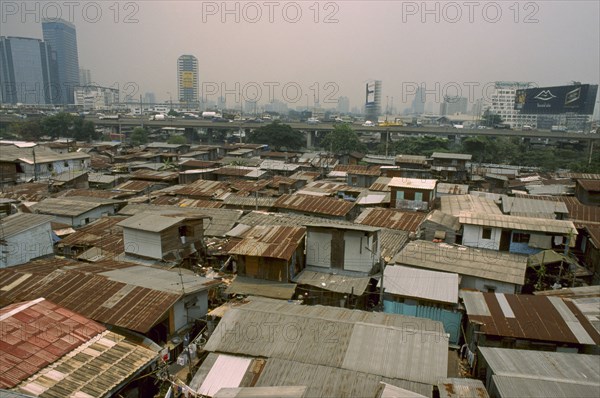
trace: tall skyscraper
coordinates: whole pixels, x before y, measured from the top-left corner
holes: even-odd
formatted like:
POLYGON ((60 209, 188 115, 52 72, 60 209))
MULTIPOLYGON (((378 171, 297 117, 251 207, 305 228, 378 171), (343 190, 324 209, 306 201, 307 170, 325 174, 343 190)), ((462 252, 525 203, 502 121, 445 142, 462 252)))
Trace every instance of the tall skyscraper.
POLYGON ((440 106, 440 115, 445 116, 443 115, 466 114, 468 101, 466 97, 450 96, 444 96, 444 102, 440 106))
POLYGON ((422 87, 418 87, 416 92, 415 97, 412 103, 412 112, 416 114, 423 114, 425 109, 426 95, 423 90, 422 87))
POLYGON ((51 87, 53 83, 47 44, 38 39, 18 37, 0 37, 0 102, 5 103, 42 104, 52 104, 51 87))
POLYGON ((344 96, 340 96, 338 99, 337 108, 337 112, 344 114, 345 114, 349 113, 350 109, 350 105, 349 98, 344 96))
POLYGON ((79 68, 79 85, 82 86, 87 86, 92 85, 91 73, 90 69, 79 68))
POLYGON ((178 93, 178 98, 179 102, 187 104, 188 103, 197 103, 199 100, 199 88, 198 65, 198 61, 196 57, 192 55, 183 55, 178 58, 177 65, 178 93))
POLYGON ((377 123, 380 115, 381 115, 381 104, 382 82, 378 80, 367 82, 366 87, 365 117, 365 120, 368 120, 377 123))
POLYGON ((60 104, 74 104, 74 88, 79 85, 79 69, 77 41, 75 25, 67 21, 60 19, 42 19, 42 25, 43 37, 50 50, 50 58, 55 62, 59 89, 53 102, 60 104))

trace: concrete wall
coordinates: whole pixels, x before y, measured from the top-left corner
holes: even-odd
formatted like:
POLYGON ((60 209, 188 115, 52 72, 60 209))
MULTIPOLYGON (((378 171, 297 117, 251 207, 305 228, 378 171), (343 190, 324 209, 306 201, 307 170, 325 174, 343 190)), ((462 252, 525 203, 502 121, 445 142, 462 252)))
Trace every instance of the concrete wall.
MULTIPOLYGON (((482 292, 488 292, 489 288, 490 287, 494 288, 496 293, 515 294, 520 292, 520 286, 515 285, 510 283, 480 278, 472 276, 467 276, 461 275, 461 280, 459 286, 460 289, 476 289, 482 292)), ((499 268, 503 265, 498 265, 499 268)))

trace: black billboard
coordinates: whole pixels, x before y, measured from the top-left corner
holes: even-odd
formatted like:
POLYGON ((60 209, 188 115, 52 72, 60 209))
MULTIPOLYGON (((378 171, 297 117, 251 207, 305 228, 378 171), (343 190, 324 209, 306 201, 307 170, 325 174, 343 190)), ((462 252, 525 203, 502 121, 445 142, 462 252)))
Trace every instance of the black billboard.
POLYGON ((585 115, 589 115, 593 114, 598 89, 598 85, 593 85, 586 84, 582 85, 576 85, 522 89, 516 91, 515 104, 515 109, 520 111, 521 114, 557 114, 572 113, 585 115))

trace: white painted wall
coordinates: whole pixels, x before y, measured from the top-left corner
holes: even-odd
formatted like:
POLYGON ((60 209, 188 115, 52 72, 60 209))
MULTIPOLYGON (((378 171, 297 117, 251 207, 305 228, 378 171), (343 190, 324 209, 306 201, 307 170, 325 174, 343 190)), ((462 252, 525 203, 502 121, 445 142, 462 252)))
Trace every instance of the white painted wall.
POLYGON ((379 258, 379 247, 373 247, 373 235, 369 236, 369 235, 359 231, 349 231, 349 230, 344 233, 345 246, 344 263, 344 270, 363 272, 368 273, 379 258))
MULTIPOLYGON (((36 164, 37 168, 37 178, 42 179, 49 178, 54 175, 69 171, 73 172, 84 171, 88 170, 90 166, 90 158, 85 158, 81 159, 70 159, 65 161, 63 160, 46 163, 40 163, 36 164), (48 164, 51 164, 52 171, 49 169, 48 164)), ((33 164, 29 164, 24 162, 20 163, 23 173, 18 173, 22 181, 34 178, 36 175, 33 164)))
POLYGON ((157 259, 162 259, 162 251, 160 234, 146 231, 142 231, 129 228, 123 228, 124 244, 126 253, 146 257, 157 259))
POLYGON ((484 248, 494 250, 499 250, 500 246, 501 230, 500 228, 492 228, 491 235, 491 239, 482 239, 482 233, 483 227, 474 225, 467 225, 465 224, 463 228, 463 239, 462 244, 466 246, 474 247, 479 248, 484 248))
POLYGON ((326 268, 331 268, 331 240, 332 238, 330 233, 325 232, 307 231, 306 248, 306 262, 307 266, 312 266, 326 268))
POLYGON ((51 232, 51 224, 48 222, 22 232, 22 233, 6 238, 7 243, 6 246, 0 244, 0 250, 8 252, 0 254, 0 268, 8 267, 26 263, 33 259, 53 253, 53 244, 51 232))

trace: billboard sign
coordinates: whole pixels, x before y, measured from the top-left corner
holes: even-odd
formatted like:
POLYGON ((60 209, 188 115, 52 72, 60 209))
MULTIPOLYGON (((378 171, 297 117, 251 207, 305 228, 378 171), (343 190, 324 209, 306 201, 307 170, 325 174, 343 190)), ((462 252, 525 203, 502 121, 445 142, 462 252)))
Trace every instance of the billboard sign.
POLYGON ((371 105, 375 103, 375 85, 376 87, 375 81, 371 81, 373 82, 368 82, 366 86, 366 105, 371 105))
POLYGON ((593 114, 598 89, 598 85, 593 85, 586 84, 582 85, 576 85, 534 88, 517 90, 515 98, 515 109, 520 111, 521 114, 557 114, 572 113, 585 115, 589 115, 593 114))
POLYGON ((194 73, 190 71, 183 71, 182 74, 182 87, 185 88, 193 88, 194 86, 194 73))

